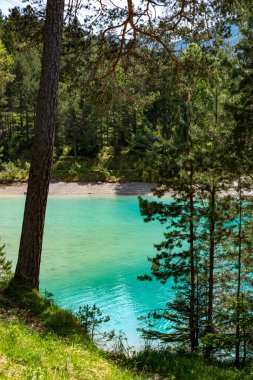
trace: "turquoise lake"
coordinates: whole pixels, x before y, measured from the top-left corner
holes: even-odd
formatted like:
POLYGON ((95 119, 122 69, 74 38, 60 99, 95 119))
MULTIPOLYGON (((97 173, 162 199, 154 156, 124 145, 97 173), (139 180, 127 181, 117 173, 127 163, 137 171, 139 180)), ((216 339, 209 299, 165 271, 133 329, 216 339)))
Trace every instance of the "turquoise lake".
MULTIPOLYGON (((40 291, 46 289, 54 294, 54 299, 62 307, 77 311, 79 306, 96 304, 102 311, 104 315, 110 315, 111 321, 103 326, 103 330, 121 330, 125 332, 131 345, 140 346, 139 333, 135 330, 142 325, 138 318, 147 314, 149 310, 161 307, 170 299, 172 293, 170 285, 162 285, 156 281, 144 282, 137 280, 138 275, 150 273, 150 265, 147 261, 147 257, 155 255, 154 243, 159 243, 163 236, 164 228, 158 222, 144 223, 139 210, 138 200, 136 196, 116 196, 114 197, 76 198, 51 197, 48 202, 43 249, 40 283, 40 291)), ((15 265, 18 249, 24 206, 24 198, 0 198, 0 231, 1 243, 5 244, 8 257, 12 260, 15 265)))

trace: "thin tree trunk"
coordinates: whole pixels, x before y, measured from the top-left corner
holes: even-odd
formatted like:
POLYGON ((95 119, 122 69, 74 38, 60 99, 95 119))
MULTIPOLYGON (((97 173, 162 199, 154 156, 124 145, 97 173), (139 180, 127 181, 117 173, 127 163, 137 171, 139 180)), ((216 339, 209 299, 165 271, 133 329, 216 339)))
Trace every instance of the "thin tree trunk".
POLYGON ((207 327, 207 332, 209 333, 213 332, 213 299, 214 277, 214 266, 215 244, 215 188, 213 184, 211 190, 210 209, 210 215, 209 238, 209 245, 210 243, 209 250, 209 281, 208 304, 207 327))
POLYGON ((29 119, 28 110, 28 106, 26 105, 25 117, 26 121, 26 137, 28 143, 29 140, 29 119))
POLYGON ((240 355, 241 333, 240 329, 241 309, 241 265, 242 243, 242 194, 241 179, 240 177, 238 181, 239 193, 239 219, 238 224, 239 222, 238 239, 238 252, 237 263, 238 267, 237 278, 237 287, 236 308, 236 335, 235 356, 235 364, 239 365, 240 359, 240 355))
POLYGON ((200 310, 199 287, 199 274, 198 261, 195 260, 195 268, 196 284, 195 288, 196 297, 195 295, 196 303, 195 321, 196 337, 196 345, 198 348, 199 342, 199 330, 200 312, 199 308, 200 310))
MULTIPOLYGON (((189 251, 190 257, 190 313, 189 318, 190 340, 191 350, 192 352, 196 349, 197 345, 196 333, 195 306, 195 265, 194 244, 195 240, 194 231, 194 195, 193 180, 194 170, 192 160, 190 160, 190 187, 189 191, 190 215, 189 231, 190 235, 190 253, 189 251)), ((191 96, 188 92, 188 123, 189 127, 190 155, 192 150, 191 127, 191 106, 190 108, 191 96)))
POLYGON ((19 97, 19 101, 20 105, 19 103, 20 116, 19 114, 20 118, 20 125, 22 132, 23 130, 23 112, 24 114, 23 109, 23 97, 22 90, 20 90, 19 97))
MULTIPOLYGON (((247 347, 246 330, 246 323, 245 316, 243 316, 242 331, 243 329, 243 359, 245 363, 247 359, 247 347)), ((241 296, 242 302, 242 312, 244 312, 244 297, 243 292, 241 296)))
MULTIPOLYGON (((194 224, 193 220, 194 216, 194 203, 193 194, 192 183, 191 183, 190 196, 190 280, 191 284, 190 299, 190 314, 189 321, 190 335, 191 351, 193 351, 197 347, 196 338, 195 312, 195 271, 194 248, 194 224)), ((192 168, 191 170, 191 182, 192 182, 192 168)))
MULTIPOLYGON (((215 200, 216 190, 215 185, 213 181, 212 182, 210 192, 210 200, 209 205, 210 209, 209 222, 209 267, 208 290, 208 296, 207 319, 207 325, 206 332, 211 334, 214 330, 213 319, 213 306, 214 276, 214 272, 215 250, 215 218, 216 198, 215 200)), ((218 88, 216 85, 215 92, 215 114, 214 112, 215 122, 213 132, 213 136, 215 130, 218 125, 218 88)), ((212 347, 209 345, 206 349, 206 354, 209 359, 212 349, 212 347)), ((216 151, 213 151, 214 156, 216 151)))
POLYGON ((35 126, 35 132, 31 164, 25 208, 18 260, 15 274, 14 281, 28 286, 32 288, 38 288, 44 225, 45 216, 53 154, 57 100, 59 76, 60 54, 62 28, 63 24, 64 0, 48 0, 47 4, 45 29, 43 55, 42 56, 42 68, 35 126))

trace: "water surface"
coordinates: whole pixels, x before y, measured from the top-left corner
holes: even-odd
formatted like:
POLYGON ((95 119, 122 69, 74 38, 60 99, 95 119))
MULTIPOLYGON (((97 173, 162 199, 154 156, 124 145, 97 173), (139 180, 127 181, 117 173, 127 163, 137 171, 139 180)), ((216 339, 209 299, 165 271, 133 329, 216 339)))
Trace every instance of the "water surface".
MULTIPOLYGON (((48 203, 41 269, 40 290, 46 289, 54 294, 54 298, 60 306, 77 311, 79 306, 96 303, 105 315, 110 315, 111 319, 106 329, 122 330, 126 332, 130 343, 139 346, 140 343, 136 329, 142 323, 137 319, 152 309, 163 306, 169 298, 170 293, 166 292, 166 287, 155 281, 149 282, 142 282, 136 279, 138 275, 148 273, 150 264, 146 261, 148 256, 152 256, 155 252, 153 244, 161 241, 163 229, 158 222, 144 223, 139 211, 137 196, 116 196, 112 197, 83 198, 79 197, 71 198, 51 197, 48 203)), ((6 250, 15 265, 17 256, 24 206, 24 198, 1 198, 0 203, 1 216, 0 221, 0 234, 2 243, 6 243, 6 250)))

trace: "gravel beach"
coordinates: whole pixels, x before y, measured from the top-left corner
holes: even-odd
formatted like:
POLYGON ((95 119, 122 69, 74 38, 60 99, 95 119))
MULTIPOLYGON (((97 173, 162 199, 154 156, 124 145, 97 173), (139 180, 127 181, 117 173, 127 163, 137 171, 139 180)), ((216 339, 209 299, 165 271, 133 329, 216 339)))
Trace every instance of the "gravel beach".
MULTIPOLYGON (((50 184, 49 195, 56 196, 100 196, 131 195, 152 195, 152 188, 156 185, 153 183, 131 182, 122 183, 118 182, 114 183, 96 182, 69 182, 51 182, 50 184)), ((10 184, 0 184, 0 197, 13 197, 18 196, 25 195, 27 190, 27 183, 12 183, 10 184)))

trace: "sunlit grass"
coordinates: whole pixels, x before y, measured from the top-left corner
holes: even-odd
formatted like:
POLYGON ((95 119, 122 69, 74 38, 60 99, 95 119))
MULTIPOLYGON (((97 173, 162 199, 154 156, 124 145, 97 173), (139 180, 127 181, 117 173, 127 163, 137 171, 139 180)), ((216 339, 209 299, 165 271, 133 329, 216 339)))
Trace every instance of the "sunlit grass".
POLYGON ((0 321, 0 333, 1 337, 0 346, 0 378, 7 379, 19 378, 24 379, 85 379, 89 380, 98 379, 117 379, 121 380, 140 379, 137 375, 132 374, 126 370, 119 368, 104 357, 99 350, 98 350, 87 341, 82 341, 77 337, 66 338, 60 337, 53 333, 39 333, 35 330, 26 326, 17 319, 13 318, 8 322, 0 321))
POLYGON ((60 309, 50 298, 46 298, 36 291, 28 291, 13 285, 8 292, 0 294, 0 355, 0 379, 34 379, 47 380, 59 379, 104 380, 142 380, 146 379, 175 380, 253 380, 253 367, 249 364, 242 368, 208 363, 199 355, 189 355, 163 350, 147 349, 130 358, 118 353, 107 353, 98 349, 84 333, 77 319, 71 312, 60 309))
POLYGON ((98 349, 82 331, 81 327, 74 315, 57 307, 52 301, 44 298, 36 291, 26 291, 13 286, 6 296, 2 295, 0 301, 3 306, 0 316, 0 379, 74 379, 91 380, 95 379, 122 380, 139 380, 143 378, 125 368, 121 368, 109 359, 109 355, 98 349))

